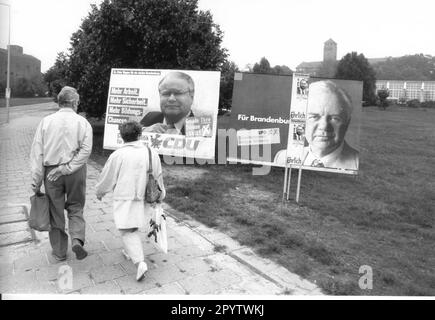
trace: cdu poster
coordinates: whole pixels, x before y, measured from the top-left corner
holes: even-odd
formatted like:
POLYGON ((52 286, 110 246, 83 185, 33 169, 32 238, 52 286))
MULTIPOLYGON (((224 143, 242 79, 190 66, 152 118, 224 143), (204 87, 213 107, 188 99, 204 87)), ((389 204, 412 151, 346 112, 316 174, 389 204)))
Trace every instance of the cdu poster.
POLYGON ((105 122, 104 149, 118 149, 123 143, 119 131, 119 125, 124 122, 134 120, 140 122, 143 128, 141 141, 153 148, 160 154, 175 156, 209 159, 214 158, 220 79, 220 72, 210 71, 127 69, 112 69, 109 88, 105 122))

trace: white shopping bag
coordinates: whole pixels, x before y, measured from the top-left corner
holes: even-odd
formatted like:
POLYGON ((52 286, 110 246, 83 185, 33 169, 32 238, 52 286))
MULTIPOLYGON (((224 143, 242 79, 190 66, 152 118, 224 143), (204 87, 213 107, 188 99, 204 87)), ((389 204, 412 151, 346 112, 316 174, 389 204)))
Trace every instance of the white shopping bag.
POLYGON ((167 235, 166 224, 166 217, 163 210, 161 203, 153 204, 154 209, 149 224, 147 236, 151 241, 158 249, 164 253, 168 253, 167 235))

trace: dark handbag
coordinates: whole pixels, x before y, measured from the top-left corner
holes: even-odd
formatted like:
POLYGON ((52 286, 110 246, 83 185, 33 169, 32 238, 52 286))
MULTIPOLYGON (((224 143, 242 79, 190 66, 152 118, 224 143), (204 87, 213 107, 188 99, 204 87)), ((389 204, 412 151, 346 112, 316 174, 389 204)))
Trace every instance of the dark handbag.
POLYGON ((46 194, 39 192, 30 197, 31 209, 30 207, 29 221, 28 221, 30 228, 39 231, 51 231, 50 219, 49 204, 49 200, 46 194))
POLYGON ((147 183, 145 193, 145 201, 148 203, 153 203, 157 202, 160 198, 162 191, 159 185, 157 180, 154 178, 152 166, 152 156, 150 148, 147 146, 149 157, 149 168, 147 172, 147 183))

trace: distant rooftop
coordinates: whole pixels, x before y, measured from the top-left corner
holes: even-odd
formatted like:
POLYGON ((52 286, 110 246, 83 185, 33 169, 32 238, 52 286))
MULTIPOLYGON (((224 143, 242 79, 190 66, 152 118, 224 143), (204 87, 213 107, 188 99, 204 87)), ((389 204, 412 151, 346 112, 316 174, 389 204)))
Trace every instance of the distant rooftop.
POLYGON ((331 38, 329 39, 325 42, 325 44, 328 43, 338 44, 331 38))
POLYGON ((312 62, 303 62, 298 65, 297 68, 317 68, 321 66, 322 62, 323 61, 316 61, 312 62))

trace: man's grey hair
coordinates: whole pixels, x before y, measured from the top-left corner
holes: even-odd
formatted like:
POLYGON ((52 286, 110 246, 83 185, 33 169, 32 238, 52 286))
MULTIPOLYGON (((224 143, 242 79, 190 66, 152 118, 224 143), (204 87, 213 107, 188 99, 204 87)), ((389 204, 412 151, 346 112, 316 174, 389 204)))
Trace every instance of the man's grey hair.
POLYGON ((182 72, 176 71, 166 74, 162 79, 161 79, 158 85, 159 91, 160 89, 161 84, 167 77, 171 76, 185 80, 188 84, 189 90, 191 93, 192 94, 194 93, 195 87, 193 80, 190 75, 187 74, 182 72))
POLYGON ((341 104, 341 107, 345 110, 348 122, 350 120, 353 109, 353 105, 352 100, 349 94, 334 82, 330 80, 325 80, 321 81, 317 81, 310 84, 309 89, 309 95, 314 91, 318 89, 322 90, 322 89, 327 91, 336 95, 341 104))
POLYGON ((61 107, 68 106, 72 105, 72 102, 77 101, 79 101, 80 96, 75 88, 68 86, 64 86, 59 93, 57 97, 59 106, 61 107))

